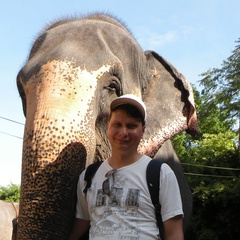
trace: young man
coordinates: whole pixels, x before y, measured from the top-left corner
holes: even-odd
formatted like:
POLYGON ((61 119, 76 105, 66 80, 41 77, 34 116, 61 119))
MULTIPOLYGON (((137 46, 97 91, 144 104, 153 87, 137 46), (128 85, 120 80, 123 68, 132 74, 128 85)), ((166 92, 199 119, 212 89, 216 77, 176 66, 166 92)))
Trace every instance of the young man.
MULTIPOLYGON (((92 179, 92 184, 86 195, 82 192, 85 186, 84 176, 85 170, 80 176, 77 189, 78 199, 76 209, 76 218, 71 235, 69 240, 77 240, 90 228, 89 239, 104 240, 109 239, 113 240, 118 239, 134 239, 138 240, 155 239, 160 239, 155 214, 155 210, 152 204, 146 180, 146 167, 151 159, 148 157, 139 153, 137 149, 145 130, 146 112, 146 108, 144 103, 134 95, 124 95, 114 100, 113 100, 110 106, 111 113, 109 119, 107 132, 109 141, 112 149, 111 156, 103 162, 92 179)), ((159 200, 161 204, 161 213, 163 221, 165 240, 183 240, 182 214, 183 215, 181 198, 176 178, 173 172, 167 164, 161 165, 160 182, 160 189, 159 200)))

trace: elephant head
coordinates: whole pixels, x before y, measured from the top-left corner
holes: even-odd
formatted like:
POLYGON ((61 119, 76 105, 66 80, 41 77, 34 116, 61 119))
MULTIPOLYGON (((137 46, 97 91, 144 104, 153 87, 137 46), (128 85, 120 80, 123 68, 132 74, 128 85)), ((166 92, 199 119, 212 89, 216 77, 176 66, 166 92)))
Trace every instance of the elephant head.
POLYGON ((22 99, 23 109, 26 119, 24 135, 22 163, 22 175, 18 237, 30 239, 66 239, 70 231, 75 209, 76 184, 81 171, 89 164, 100 159, 106 159, 110 153, 110 147, 106 135, 106 125, 109 113, 109 103, 118 96, 129 93, 139 96, 146 103, 148 116, 146 133, 138 151, 153 157, 165 140, 184 130, 192 132, 197 132, 196 117, 192 89, 180 73, 169 63, 155 52, 148 51, 144 52, 125 26, 111 16, 99 14, 93 14, 80 19, 64 20, 56 23, 45 29, 32 46, 28 60, 17 76, 17 86, 22 99))

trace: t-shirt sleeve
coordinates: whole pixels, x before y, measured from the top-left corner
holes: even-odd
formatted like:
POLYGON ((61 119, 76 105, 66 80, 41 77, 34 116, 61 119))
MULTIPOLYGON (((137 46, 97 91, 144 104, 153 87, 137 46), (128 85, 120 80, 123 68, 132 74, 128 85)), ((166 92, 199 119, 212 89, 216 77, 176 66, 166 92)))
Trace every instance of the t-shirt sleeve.
POLYGON ((85 193, 83 193, 83 190, 85 186, 84 175, 85 175, 85 171, 83 171, 79 177, 78 183, 77 186, 77 195, 76 212, 76 218, 87 220, 90 220, 88 209, 88 206, 85 193))
POLYGON ((171 168, 166 164, 162 164, 161 168, 160 177, 160 190, 159 199, 161 206, 161 210, 162 220, 163 222, 178 215, 183 215, 182 204, 182 202, 178 183, 175 175, 171 168))

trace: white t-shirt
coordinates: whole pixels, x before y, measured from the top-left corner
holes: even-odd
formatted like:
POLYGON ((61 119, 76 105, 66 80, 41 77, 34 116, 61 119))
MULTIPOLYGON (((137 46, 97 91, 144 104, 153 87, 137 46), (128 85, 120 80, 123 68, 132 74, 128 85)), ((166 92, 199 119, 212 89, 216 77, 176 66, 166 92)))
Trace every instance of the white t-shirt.
MULTIPOLYGON (((90 227, 89 239, 95 240, 120 239, 137 239, 135 240, 159 239, 159 230, 156 223, 155 210, 152 204, 146 180, 146 168, 151 158, 144 155, 136 162, 130 165, 117 169, 113 175, 109 179, 112 191, 110 197, 104 194, 102 190, 102 184, 106 179, 105 174, 112 169, 107 160, 102 163, 92 180, 92 184, 88 191, 86 197, 83 191, 86 183, 84 180, 85 171, 80 175, 77 190, 78 199, 76 207, 76 218, 90 220, 91 229, 90 227)), ((171 169, 167 164, 162 164, 160 175, 160 190, 159 199, 161 206, 162 221, 165 221, 177 215, 183 215, 181 197, 177 181, 175 175, 171 169)))

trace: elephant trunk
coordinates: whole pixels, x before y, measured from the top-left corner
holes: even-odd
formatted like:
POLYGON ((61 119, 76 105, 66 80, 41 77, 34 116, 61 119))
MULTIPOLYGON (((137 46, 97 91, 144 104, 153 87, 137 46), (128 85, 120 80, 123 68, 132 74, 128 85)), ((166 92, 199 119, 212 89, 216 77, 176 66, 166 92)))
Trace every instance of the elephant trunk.
POLYGON ((86 149, 79 139, 72 137, 68 137, 71 131, 65 131, 61 130, 57 119, 45 121, 44 117, 42 120, 36 120, 35 127, 38 126, 35 130, 27 127, 31 124, 26 123, 23 151, 22 177, 20 206, 19 225, 20 230, 18 234, 18 239, 59 239, 69 233, 75 209, 76 190, 76 186, 79 174, 85 166, 85 162, 87 155, 86 149), (56 232, 51 232, 53 228, 56 232))
MULTIPOLYGON (((67 239, 70 232, 75 211, 76 195, 76 187, 79 175, 85 167, 86 162, 88 163, 93 160, 96 146, 95 125, 93 107, 91 104, 95 92, 93 87, 89 97, 80 95, 80 92, 73 92, 67 84, 69 84, 69 79, 58 84, 58 93, 54 86, 57 84, 57 79, 51 76, 52 72, 46 68, 42 67, 42 70, 28 81, 25 86, 27 115, 26 120, 24 136, 22 163, 22 175, 19 218, 18 239, 67 239)), ((52 66, 48 64, 49 69, 52 66)))

